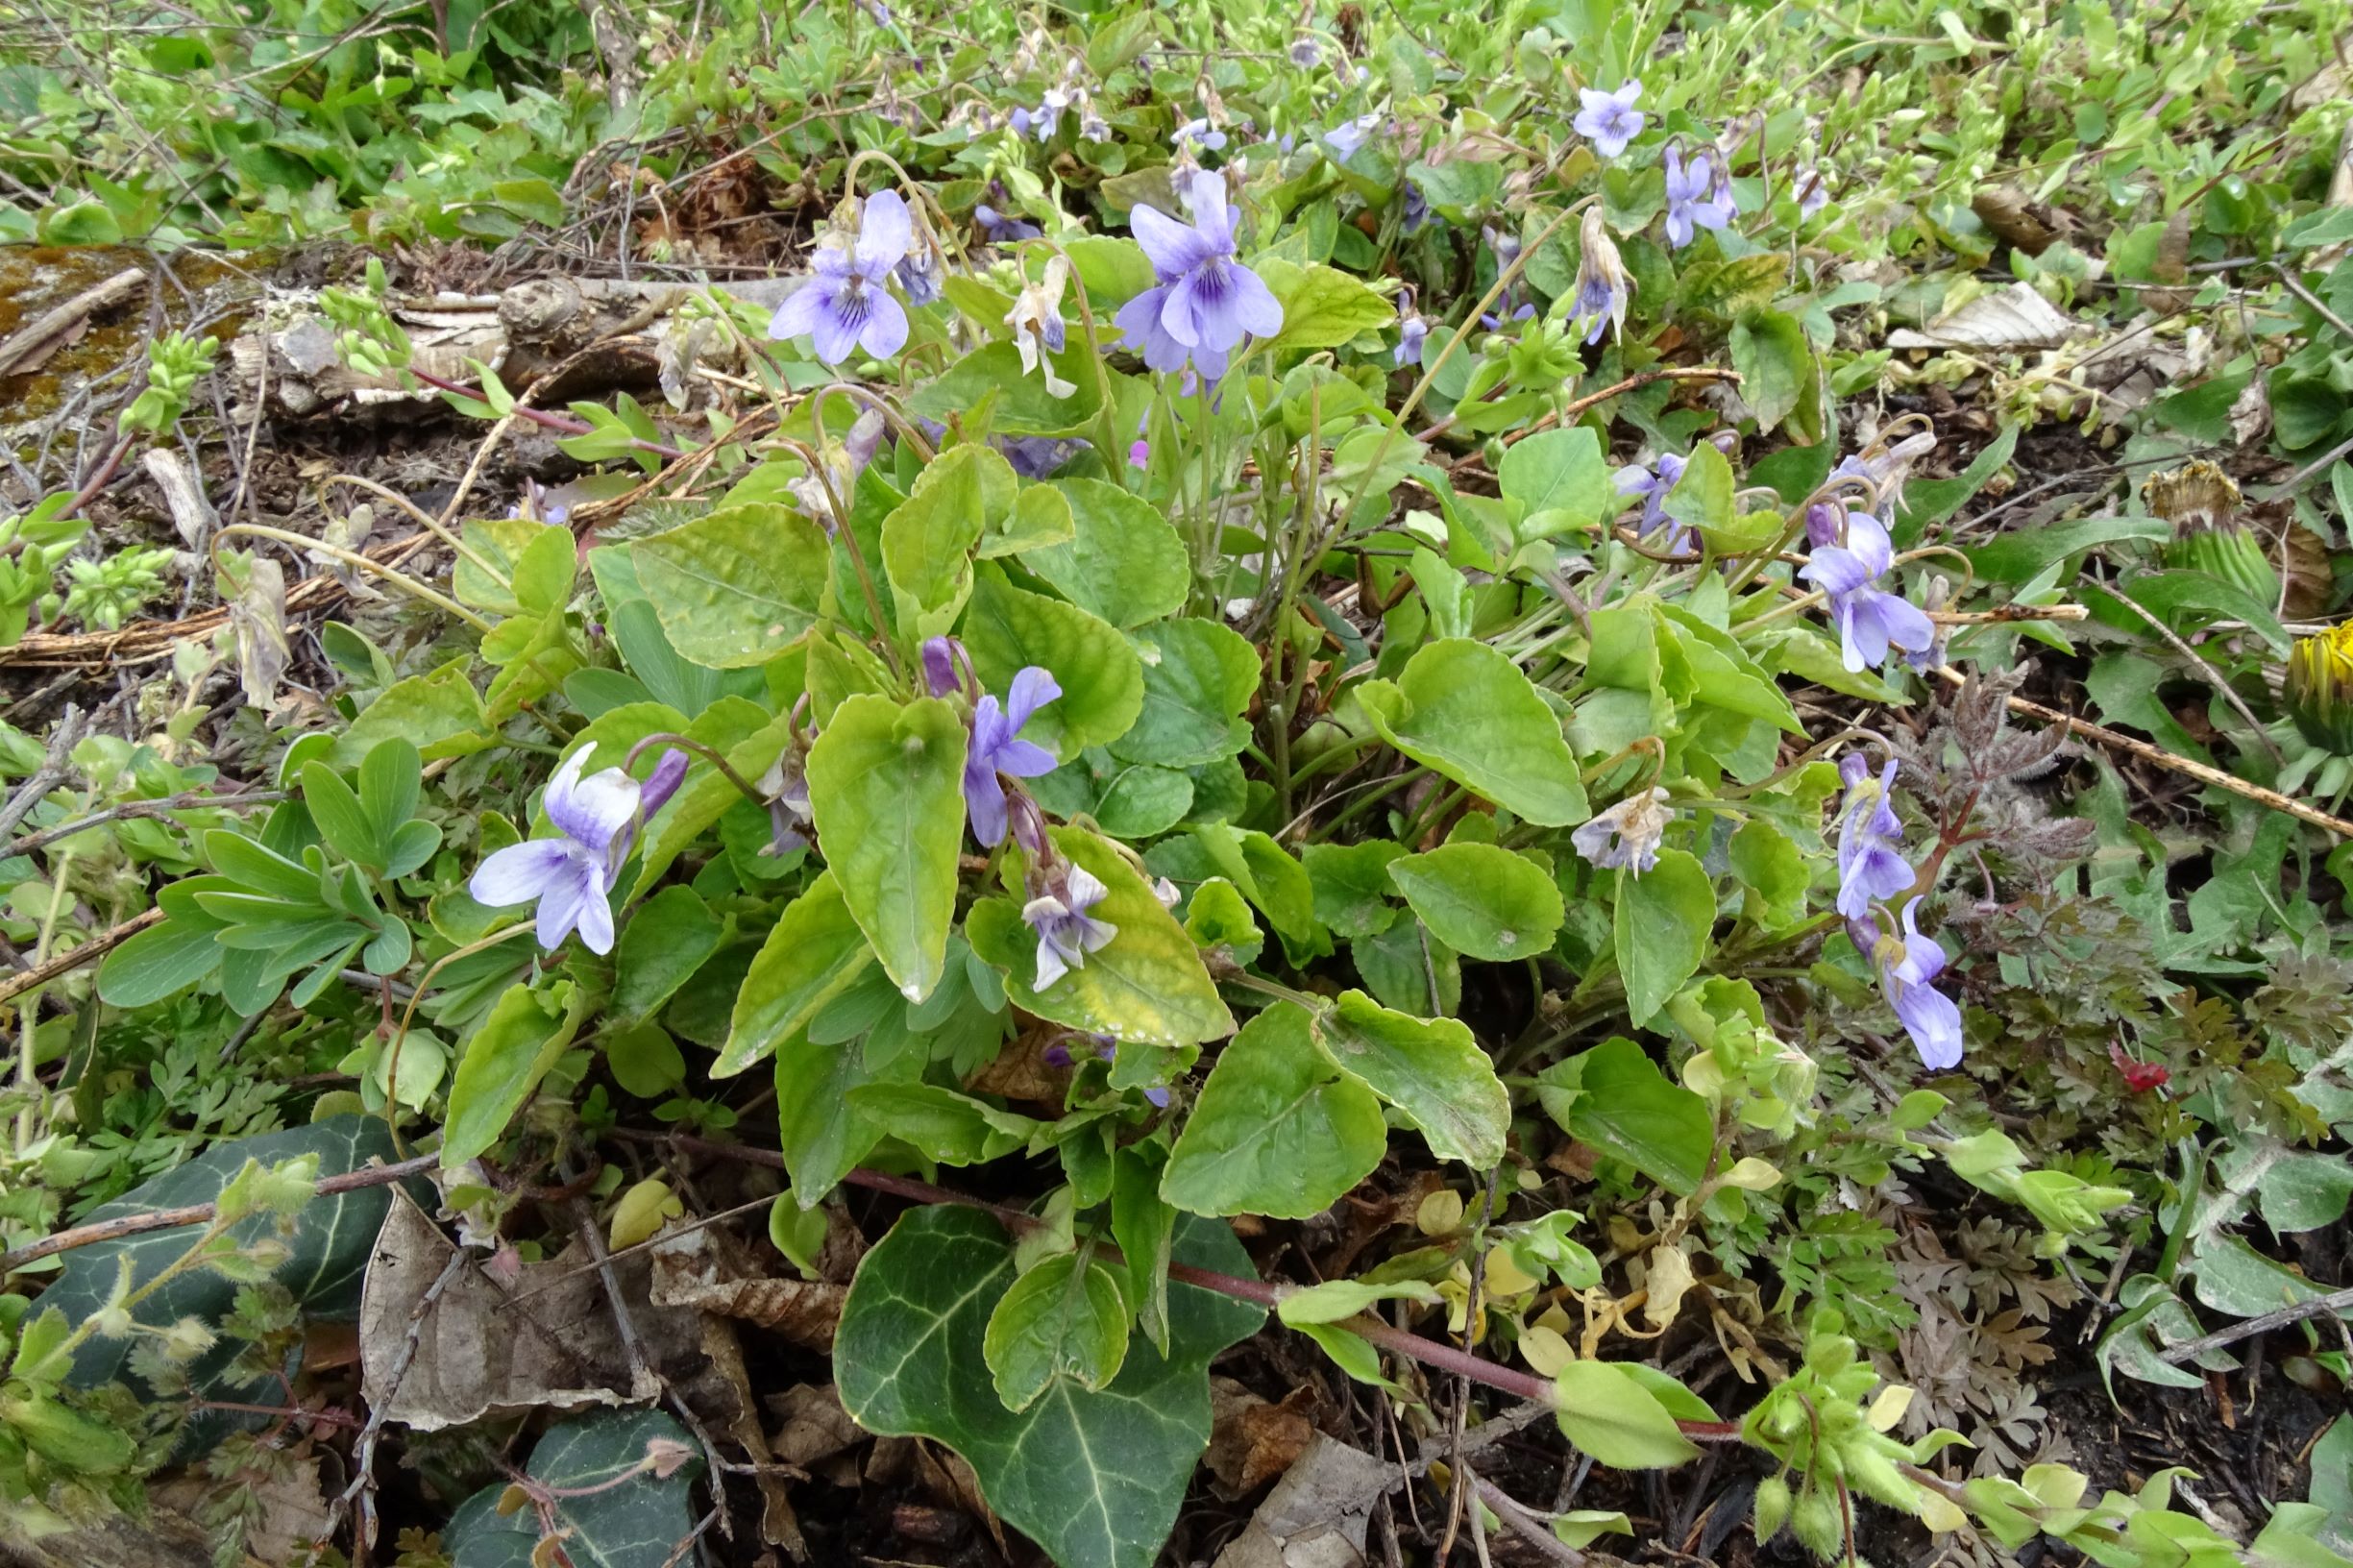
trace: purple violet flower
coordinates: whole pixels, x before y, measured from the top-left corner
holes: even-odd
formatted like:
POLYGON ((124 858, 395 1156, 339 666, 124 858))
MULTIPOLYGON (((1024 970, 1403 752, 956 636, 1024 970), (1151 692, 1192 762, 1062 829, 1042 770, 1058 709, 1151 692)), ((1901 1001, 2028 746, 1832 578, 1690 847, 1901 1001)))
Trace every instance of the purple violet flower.
POLYGON ((1321 49, 1313 36, 1303 34, 1294 39, 1288 50, 1288 58, 1294 65, 1303 69, 1311 68, 1318 63, 1321 49))
POLYGON ((1178 127, 1172 135, 1172 145, 1181 152, 1190 148, 1212 151, 1221 150, 1226 146, 1228 137, 1222 131, 1213 128, 1206 117, 1188 121, 1178 127))
POLYGON ((616 766, 582 779, 581 772, 596 744, 592 743, 567 758, 549 781, 541 800, 559 836, 508 845, 486 858, 469 880, 468 891, 478 902, 496 907, 537 901, 537 936, 543 948, 553 950, 576 928, 585 945, 600 955, 611 952, 615 935, 609 900, 641 822, 660 809, 684 777, 689 759, 683 750, 666 749, 643 784, 616 766))
POLYGON ((1620 156, 1634 137, 1640 135, 1647 121, 1645 114, 1633 107, 1643 88, 1639 81, 1633 79, 1610 93, 1592 88, 1581 89, 1581 109, 1572 122, 1575 129, 1592 142, 1598 155, 1606 159, 1620 156))
POLYGON ((1430 325, 1414 306, 1412 294, 1409 288, 1400 297, 1398 305, 1400 319, 1400 338, 1393 355, 1393 368, 1402 369, 1420 362, 1430 325))
POLYGON ((1152 208, 1139 206, 1131 213, 1131 227, 1154 266, 1158 282, 1121 307, 1115 320, 1127 341, 1139 348, 1149 369, 1165 373, 1191 364, 1213 381, 1224 375, 1230 352, 1248 335, 1270 336, 1282 330, 1283 308, 1258 275, 1236 259, 1235 233, 1239 215, 1229 212, 1223 179, 1217 174, 1197 170, 1188 187, 1193 223, 1185 225, 1152 208))
POLYGON ((1404 188, 1401 220, 1401 232, 1407 234, 1416 233, 1428 222, 1430 211, 1428 199, 1419 187, 1408 182, 1404 188))
POLYGON ((1139 470, 1148 467, 1150 455, 1150 444, 1147 439, 1140 438, 1131 444, 1127 456, 1128 465, 1139 470))
POLYGON ((1851 921, 1866 919, 1872 900, 1891 898, 1910 890, 1916 875, 1900 850, 1902 826, 1892 807, 1892 790, 1900 766, 1891 756, 1875 782, 1865 758, 1851 752, 1840 759, 1839 772, 1848 790, 1839 809, 1840 823, 1837 852, 1840 885, 1835 907, 1851 921))
POLYGON ((1100 950, 1115 937, 1117 928, 1086 913, 1104 898, 1108 889, 1084 869, 1066 860, 1056 859, 1033 871, 1030 885, 1033 895, 1022 909, 1022 918, 1038 935, 1038 965, 1034 989, 1042 992, 1073 968, 1082 968, 1088 954, 1100 950))
POLYGON ((1883 666, 1890 646, 1906 650, 1924 650, 1934 643, 1935 629, 1927 615, 1899 596, 1873 585, 1892 566, 1893 547, 1883 524, 1867 512, 1849 510, 1845 519, 1847 544, 1816 547, 1800 574, 1824 592, 1841 637, 1843 663, 1850 673, 1883 666))
POLYGON ((1679 249, 1693 241, 1697 228, 1719 232, 1728 224, 1735 210, 1714 188, 1710 155, 1704 152, 1695 153, 1686 165, 1678 147, 1670 144, 1664 155, 1666 203, 1665 233, 1671 247, 1679 249))
POLYGON ((1850 937, 1876 967, 1882 991, 1913 1042, 1924 1064, 1933 1070, 1948 1070, 1960 1065, 1964 1044, 1961 1014, 1957 1004, 1932 988, 1949 959, 1939 942, 1918 933, 1914 918, 1921 899, 1915 896, 1902 911, 1903 937, 1882 936, 1875 921, 1869 917, 1850 921, 1850 937))
POLYGON ((1007 825, 1006 796, 998 774, 1028 779, 1051 772, 1059 765, 1053 754, 1018 735, 1036 710, 1063 695, 1053 675, 1042 667, 1028 666, 1014 675, 1004 706, 993 694, 980 696, 972 714, 970 743, 964 772, 963 788, 974 839, 983 845, 993 847, 1003 840, 1007 825))
POLYGON ((1638 534, 1644 538, 1663 527, 1668 529, 1660 547, 1671 552, 1681 552, 1688 539, 1689 528, 1668 517, 1663 508, 1665 499, 1685 471, 1687 458, 1671 453, 1658 454, 1655 471, 1637 463, 1619 469, 1612 479, 1618 492, 1623 498, 1643 497, 1643 509, 1638 534))
POLYGON ((974 209, 974 219, 992 244, 1005 244, 1026 239, 1042 237, 1042 231, 1036 225, 1001 212, 988 204, 978 204, 974 209))
POLYGON ((829 366, 840 362, 858 347, 879 360, 893 355, 905 344, 910 327, 904 308, 887 290, 887 282, 910 251, 914 235, 908 208, 896 191, 882 191, 865 200, 855 244, 845 247, 835 235, 816 249, 811 278, 777 308, 768 332, 775 340, 812 336, 819 359, 829 366))
POLYGON ((1323 135, 1322 140, 1337 161, 1343 162, 1354 156, 1385 122, 1386 115, 1377 110, 1344 122, 1323 135))
POLYGON ((1667 790, 1655 787, 1624 798, 1571 833, 1572 845, 1597 870, 1629 869, 1637 878, 1655 865, 1663 832, 1674 817, 1667 790))

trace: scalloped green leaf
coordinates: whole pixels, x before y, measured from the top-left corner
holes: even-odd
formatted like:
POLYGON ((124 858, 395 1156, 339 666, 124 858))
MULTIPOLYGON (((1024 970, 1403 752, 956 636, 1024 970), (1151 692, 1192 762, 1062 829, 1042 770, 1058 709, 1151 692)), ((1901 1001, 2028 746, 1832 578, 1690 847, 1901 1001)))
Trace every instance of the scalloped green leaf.
POLYGON ((1393 861, 1387 871, 1415 913, 1438 938, 1468 956, 1493 961, 1525 960, 1549 950, 1564 917, 1563 901, 1556 881, 1529 858, 1488 844, 1458 842, 1393 861))
POLYGON ((686 660, 723 670, 764 664, 806 633, 817 621, 831 561, 830 543, 815 524, 784 505, 771 502, 744 502, 717 509, 679 527, 632 542, 628 550, 640 582, 673 649, 686 660))
POLYGON ((1303 1218, 1322 1212, 1374 1169, 1386 1148, 1385 1125, 1376 1094, 1316 1041, 1306 1009, 1286 1000, 1256 1016, 1221 1052, 1170 1154, 1160 1190, 1166 1202, 1190 1213, 1214 1215, 1249 1213, 1280 1218, 1303 1218))
POLYGON ((1509 1095, 1467 1025, 1452 1018, 1423 1019, 1383 1007, 1362 992, 1350 990, 1314 1019, 1314 1035, 1340 1066, 1362 1081, 1419 1128, 1434 1155, 1487 1171, 1503 1159, 1510 1117, 1509 1095))
POLYGON ((1039 665, 1053 674, 1063 694, 1033 716, 1023 734, 1068 763, 1088 747, 1110 744, 1127 733, 1144 705, 1142 664, 1125 637, 1099 617, 1076 605, 1010 586, 999 568, 983 566, 963 623, 963 638, 982 685, 1001 698, 1021 668, 1039 665))
POLYGON ((1582 821, 1589 812, 1576 761, 1562 734, 1560 722, 1511 659, 1483 643, 1447 638, 1417 649, 1396 681, 1371 680, 1359 687, 1360 701, 1379 734, 1398 750, 1536 825, 1564 826, 1582 821))

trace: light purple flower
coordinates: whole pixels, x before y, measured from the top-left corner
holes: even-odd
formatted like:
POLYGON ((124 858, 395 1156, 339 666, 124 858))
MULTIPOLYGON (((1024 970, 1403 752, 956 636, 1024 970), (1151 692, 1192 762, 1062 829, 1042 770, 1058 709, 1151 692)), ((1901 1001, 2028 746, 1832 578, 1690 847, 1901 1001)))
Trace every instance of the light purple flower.
POLYGON ((1139 438, 1130 445, 1127 459, 1129 466, 1140 470, 1148 467, 1150 453, 1150 443, 1146 439, 1139 438))
POLYGON ((995 244, 1004 244, 1042 236, 1042 230, 1036 225, 1003 213, 987 204, 978 204, 974 209, 974 217, 989 241, 995 244))
MULTIPOLYGON (((1815 547, 1800 574, 1824 592, 1840 633, 1844 667, 1851 672, 1883 666, 1890 646, 1908 650, 1924 650, 1934 643, 1934 625, 1924 613, 1897 595, 1880 590, 1874 584, 1892 565, 1893 548, 1885 527, 1872 514, 1850 509, 1845 517, 1847 544, 1815 547)), ((1816 524, 1809 507, 1809 532, 1816 524)))
POLYGON ((1681 552, 1688 539, 1689 529, 1664 513, 1664 500, 1681 477, 1687 465, 1686 457, 1663 453, 1655 458, 1656 470, 1636 463, 1619 469, 1613 478, 1615 488, 1623 498, 1643 497, 1643 510, 1638 534, 1647 537, 1664 527, 1667 530, 1660 547, 1670 552, 1681 552))
POLYGON ((1393 356, 1393 367, 1401 369, 1420 362, 1430 325, 1413 306, 1411 293, 1409 289, 1399 301, 1400 338, 1393 356))
POLYGON ((998 774, 1028 779, 1051 772, 1059 765, 1053 754, 1017 735, 1038 709, 1063 695, 1053 675, 1042 667, 1028 666, 1015 674, 1002 708, 994 695, 983 695, 975 705, 963 786, 973 834, 978 844, 993 847, 1004 839, 1007 823, 1006 796, 998 774))
POLYGON ((1213 381, 1223 376, 1231 351, 1249 335, 1269 336, 1282 330, 1283 308, 1258 275, 1236 259, 1235 232, 1239 216, 1229 212, 1222 177, 1197 170, 1188 185, 1193 223, 1185 225, 1152 208, 1137 207, 1130 215, 1133 231, 1154 266, 1158 282, 1122 306, 1115 319, 1127 341, 1139 348, 1149 369, 1165 373, 1191 364, 1213 381))
POLYGON ((1892 807, 1892 790, 1900 765, 1892 756, 1875 781, 1872 778, 1866 759, 1852 752, 1840 759, 1839 772, 1848 791, 1841 804, 1837 860, 1841 879, 1835 907, 1849 919, 1864 919, 1872 900, 1891 898, 1910 890, 1916 875, 1900 850, 1902 826, 1892 807))
POLYGON ((1726 227, 1735 213, 1733 208, 1714 187, 1710 154, 1695 153, 1686 166, 1679 149, 1671 144, 1664 154, 1665 188, 1668 204, 1664 229, 1671 247, 1679 248, 1692 242, 1697 228, 1718 231, 1726 227))
POLYGON ((1409 235, 1416 233, 1427 223, 1430 213, 1428 199, 1419 187, 1408 182, 1404 188, 1401 220, 1401 232, 1409 235))
POLYGON ((481 904, 497 907, 537 901, 536 931, 542 947, 552 951, 576 928, 592 952, 609 954, 615 940, 609 898, 642 821, 659 809, 682 780, 690 759, 683 750, 666 749, 643 785, 617 766, 582 779, 581 771, 595 747, 593 742, 565 761, 546 786, 542 803, 558 836, 508 845, 486 858, 469 881, 468 892, 481 904))
POLYGON ((1620 156, 1647 123, 1645 114, 1633 107, 1642 90, 1640 81, 1630 81, 1614 91, 1606 92, 1592 88, 1581 89, 1581 109, 1572 121, 1575 129, 1592 142, 1598 155, 1608 159, 1620 156))
POLYGON ((1356 154, 1386 119, 1384 113, 1375 111, 1349 120, 1324 135, 1322 139, 1337 160, 1343 162, 1356 154))
POLYGON ((1288 57, 1294 65, 1304 69, 1313 67, 1320 60, 1320 46, 1312 35, 1300 35, 1289 47, 1288 57))
POLYGON ((1963 1051, 1962 1017, 1957 1004, 1932 988, 1949 960, 1940 943, 1918 933, 1914 918, 1921 898, 1914 897, 1902 911, 1903 937, 1881 936, 1875 921, 1868 917, 1849 922, 1851 939, 1876 966, 1882 991, 1913 1042, 1924 1066, 1942 1071, 1959 1066, 1963 1051))
POLYGON ((1172 135, 1172 145, 1180 152, 1194 147, 1209 151, 1222 150, 1226 145, 1228 137, 1222 131, 1213 128, 1206 117, 1192 119, 1179 126, 1172 135))
POLYGON ((961 667, 965 665, 961 649, 955 639, 944 635, 930 638, 921 645, 919 651, 920 662, 929 695, 936 698, 944 697, 963 689, 964 684, 961 667))
POLYGON ((1022 909, 1022 918, 1038 935, 1038 965, 1034 989, 1042 992, 1073 968, 1083 967, 1087 956, 1108 944, 1116 936, 1116 927, 1086 913, 1108 894, 1104 885, 1080 866, 1057 859, 1032 875, 1032 896, 1022 909))
POLYGON ((1630 869, 1636 878, 1655 866, 1663 832, 1674 817, 1666 789, 1654 788, 1629 796, 1603 811, 1571 834, 1572 845, 1598 870, 1630 869))
POLYGON ((1810 218, 1829 203, 1829 195, 1825 178, 1819 168, 1808 166, 1798 171, 1794 180, 1800 212, 1802 218, 1810 218))
POLYGON ((860 346, 874 358, 888 358, 905 344, 909 331, 908 315, 885 284, 912 248, 913 233, 908 208, 896 191, 883 191, 865 199, 856 242, 846 248, 834 237, 819 247, 814 257, 812 277, 778 307, 768 331, 774 340, 812 336, 819 359, 828 365, 838 364, 860 346))
POLYGON ((807 751, 799 737, 790 740, 770 768, 754 785, 766 800, 772 822, 772 840, 757 852, 764 856, 778 857, 811 844, 806 830, 814 823, 805 769, 807 751))

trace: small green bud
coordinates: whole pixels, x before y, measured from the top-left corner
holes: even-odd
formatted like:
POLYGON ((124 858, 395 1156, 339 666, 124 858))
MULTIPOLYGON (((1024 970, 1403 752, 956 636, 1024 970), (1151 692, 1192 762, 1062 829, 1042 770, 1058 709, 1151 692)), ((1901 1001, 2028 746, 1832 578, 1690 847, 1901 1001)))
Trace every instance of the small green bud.
POLYGON ((1842 1556, 1845 1543, 1844 1524, 1835 1499, 1825 1493, 1810 1489, 1797 1500, 1790 1516, 1789 1527, 1799 1541, 1818 1557, 1830 1559, 1842 1556))
POLYGON ((1783 1477, 1774 1476, 1759 1482, 1754 1497, 1754 1534, 1759 1545, 1763 1545, 1778 1533, 1790 1517, 1793 1502, 1791 1487, 1783 1477))

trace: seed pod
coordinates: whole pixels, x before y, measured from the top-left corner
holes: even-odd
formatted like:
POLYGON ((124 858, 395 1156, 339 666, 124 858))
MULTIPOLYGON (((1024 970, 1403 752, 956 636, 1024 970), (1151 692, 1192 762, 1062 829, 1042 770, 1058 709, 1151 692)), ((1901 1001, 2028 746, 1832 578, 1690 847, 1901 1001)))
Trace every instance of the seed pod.
POLYGON ((2173 536, 2160 550, 2160 558, 2170 569, 2199 571, 2238 587, 2267 606, 2279 602, 2280 577, 2259 536, 2239 518, 2241 495, 2235 483, 2216 464, 2202 459, 2150 478, 2144 486, 2143 495, 2150 509, 2173 527, 2173 536))
POLYGON ((1818 1557, 1830 1559, 1842 1556, 1845 1537, 1844 1524, 1837 1503, 1831 1496, 1816 1490, 1809 1490, 1797 1500, 1790 1517, 1790 1529, 1800 1542, 1818 1557))

